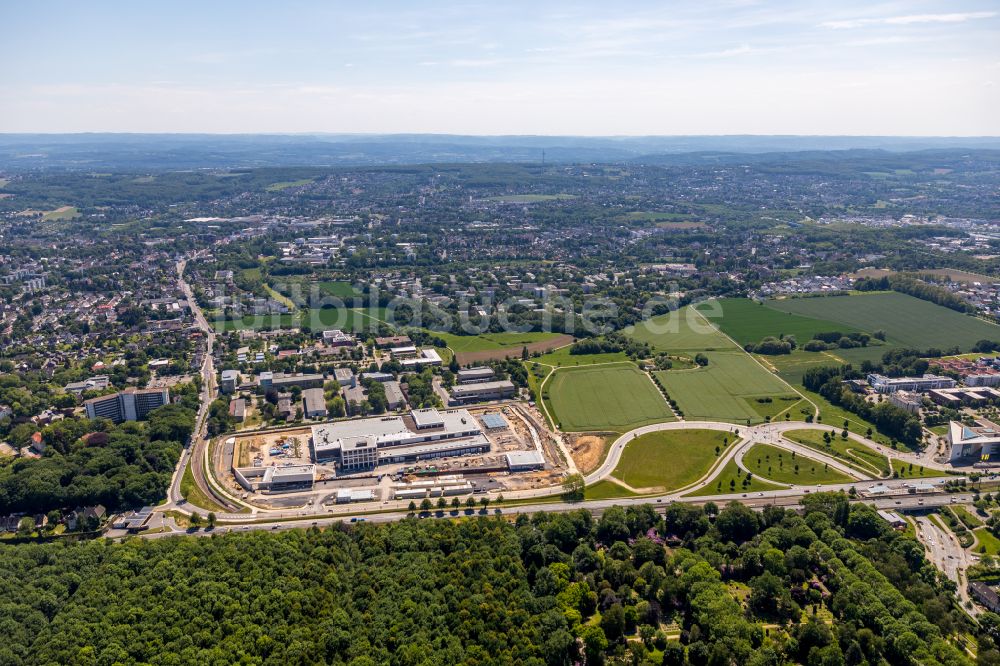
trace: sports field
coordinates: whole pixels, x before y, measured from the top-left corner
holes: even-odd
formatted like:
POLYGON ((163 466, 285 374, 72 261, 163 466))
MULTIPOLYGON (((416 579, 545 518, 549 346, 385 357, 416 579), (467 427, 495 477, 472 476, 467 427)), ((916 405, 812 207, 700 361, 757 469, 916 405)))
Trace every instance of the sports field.
MULTIPOLYGON (((859 332, 855 327, 823 319, 798 315, 779 311, 747 298, 726 298, 715 301, 716 306, 721 309, 722 316, 711 319, 721 330, 742 345, 755 343, 767 336, 793 335, 800 345, 813 338, 814 334, 838 331, 844 334, 859 332)), ((711 302, 701 305, 706 309, 711 302)))
MULTIPOLYGON (((325 294, 338 298, 344 299, 353 298, 361 295, 348 281, 324 281, 318 283, 320 290, 325 294)), ((345 303, 345 305, 350 305, 350 303, 345 303)))
POLYGON ((905 294, 884 292, 872 294, 786 299, 767 301, 767 307, 808 317, 821 318, 868 331, 884 330, 890 344, 924 350, 933 346, 944 350, 957 344, 964 352, 980 339, 1000 340, 1000 327, 905 294))
POLYGON ((825 463, 771 445, 758 443, 753 445, 744 455, 743 463, 747 470, 760 477, 777 482, 801 485, 819 484, 848 483, 855 480, 839 471, 828 467, 825 463))
MULTIPOLYGON (((664 386, 688 419, 709 419, 739 422, 762 422, 771 409, 763 413, 755 408, 757 397, 772 397, 772 402, 767 407, 773 407, 773 401, 783 396, 792 396, 796 393, 776 376, 759 365, 753 358, 741 351, 707 352, 709 366, 692 370, 666 371, 655 373, 664 386)), ((789 400, 788 405, 795 404, 789 400)))
POLYGON ((612 475, 636 489, 655 488, 664 491, 676 490, 694 482, 706 474, 718 459, 716 449, 721 454, 735 439, 733 434, 723 431, 700 429, 686 429, 655 432, 643 435, 628 442, 620 460, 612 475))
POLYGON ((642 425, 674 420, 671 410, 656 387, 638 368, 630 364, 560 369, 545 385, 544 392, 557 424, 565 431, 612 431, 623 432, 642 425))
POLYGON ((711 324, 717 320, 712 315, 718 312, 705 306, 697 312, 689 306, 672 312, 649 319, 625 330, 627 334, 642 342, 647 342, 659 351, 702 351, 718 349, 737 349, 736 345, 711 324), (699 314, 703 310, 706 316, 699 314))

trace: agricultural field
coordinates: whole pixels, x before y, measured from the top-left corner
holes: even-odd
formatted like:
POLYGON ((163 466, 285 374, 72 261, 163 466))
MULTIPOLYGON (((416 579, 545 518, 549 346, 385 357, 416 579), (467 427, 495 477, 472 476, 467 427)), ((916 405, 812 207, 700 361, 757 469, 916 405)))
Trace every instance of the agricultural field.
POLYGON ((627 334, 640 341, 648 343, 660 351, 704 351, 720 349, 737 349, 737 345, 720 332, 700 311, 689 306, 675 311, 651 318, 625 330, 627 334))
POLYGON ((708 366, 691 370, 663 371, 654 373, 683 412, 687 419, 711 419, 738 422, 762 422, 776 401, 783 397, 791 397, 796 395, 783 381, 755 362, 753 358, 741 351, 707 352, 708 366), (757 403, 756 398, 772 398, 772 403, 757 403))
POLYGON ((519 352, 522 347, 559 338, 562 334, 539 332, 515 332, 483 333, 476 335, 457 335, 449 333, 432 332, 433 335, 444 339, 449 347, 457 353, 505 349, 515 349, 519 352))
POLYGON ((628 442, 612 475, 635 489, 655 489, 662 492, 676 490, 695 482, 709 471, 720 455, 735 438, 733 434, 723 431, 699 429, 661 431, 642 435, 628 442))
POLYGON ((537 358, 531 359, 532 362, 558 367, 577 366, 616 362, 627 362, 629 357, 623 352, 615 352, 592 354, 580 354, 574 355, 569 353, 569 346, 544 354, 537 358))
POLYGON ((758 443, 753 445, 744 455, 743 463, 747 470, 765 479, 782 483, 801 485, 850 483, 854 479, 837 470, 830 468, 825 463, 771 445, 758 443))
POLYGON ((859 332, 856 328, 828 320, 782 312, 766 306, 760 302, 745 298, 725 298, 714 301, 721 310, 722 316, 711 319, 721 330, 742 345, 756 343, 766 336, 794 336, 800 345, 813 338, 814 334, 839 331, 845 334, 859 332))
POLYGON ((741 494, 782 489, 786 486, 770 483, 762 480, 738 466, 735 460, 730 460, 723 468, 715 478, 702 488, 687 494, 686 497, 696 497, 726 494, 741 494), (750 479, 746 479, 749 473, 750 479))
POLYGON ((884 292, 871 294, 809 298, 793 298, 768 301, 766 307, 803 316, 833 321, 867 331, 884 330, 891 345, 915 348, 923 350, 932 347, 944 349, 957 345, 964 351, 981 339, 1000 339, 1000 327, 911 296, 899 293, 884 292))
POLYGON ((638 368, 630 364, 619 364, 565 369, 556 371, 546 384, 543 393, 552 414, 560 428, 566 431, 605 431, 624 432, 642 425, 675 420, 671 410, 656 387, 638 368))
POLYGON ((874 477, 887 476, 890 472, 890 466, 887 458, 878 452, 851 439, 845 440, 837 434, 832 435, 828 444, 823 438, 824 431, 807 429, 786 431, 783 436, 789 440, 813 449, 828 456, 836 458, 853 469, 874 477))

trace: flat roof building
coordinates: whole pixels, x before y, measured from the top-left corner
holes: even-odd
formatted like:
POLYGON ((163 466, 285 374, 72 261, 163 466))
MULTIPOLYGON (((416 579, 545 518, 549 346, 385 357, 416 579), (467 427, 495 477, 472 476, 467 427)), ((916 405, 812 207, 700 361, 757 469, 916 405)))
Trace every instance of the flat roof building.
POLYGON ((888 377, 875 373, 867 374, 867 380, 874 390, 880 393, 890 393, 902 390, 923 392, 934 389, 949 388, 956 386, 956 382, 953 378, 929 374, 925 374, 920 377, 888 377))
POLYGON ((442 366, 442 360, 438 352, 434 349, 424 349, 415 357, 402 359, 400 362, 403 367, 409 369, 425 366, 442 366))
POLYGON ((502 413, 496 412, 491 412, 480 415, 480 420, 487 431, 495 431, 508 429, 509 425, 502 413))
POLYGON ((459 385, 451 388, 451 398, 455 403, 462 404, 510 398, 516 394, 516 388, 510 380, 502 380, 459 385))
POLYGON ((399 381, 388 381, 383 383, 387 406, 388 409, 394 411, 405 407, 406 403, 405 398, 400 385, 399 381))
POLYGON ((356 386, 357 378, 354 372, 351 368, 336 368, 334 371, 334 379, 343 387, 352 386, 350 387, 356 386))
POLYGON ((317 462, 337 461, 345 471, 367 468, 382 463, 407 461, 447 455, 462 455, 468 452, 489 451, 490 443, 482 434, 479 425, 466 410, 415 410, 408 416, 387 416, 320 424, 312 427, 313 456, 317 462))
POLYGON ((505 454, 505 458, 510 472, 543 469, 545 464, 544 458, 540 452, 532 450, 530 451, 516 451, 505 454))
POLYGON ((231 393, 235 391, 239 385, 240 381, 240 375, 238 371, 234 369, 226 369, 221 372, 221 378, 219 388, 222 393, 231 393))
POLYGON ((169 403, 170 399, 168 388, 142 389, 131 388, 120 392, 87 400, 84 404, 88 418, 107 418, 117 423, 144 419, 152 410, 169 403))
POLYGON ((456 377, 459 384, 466 384, 491 381, 495 375, 494 370, 489 367, 473 367, 475 368, 462 369, 457 372, 456 377))

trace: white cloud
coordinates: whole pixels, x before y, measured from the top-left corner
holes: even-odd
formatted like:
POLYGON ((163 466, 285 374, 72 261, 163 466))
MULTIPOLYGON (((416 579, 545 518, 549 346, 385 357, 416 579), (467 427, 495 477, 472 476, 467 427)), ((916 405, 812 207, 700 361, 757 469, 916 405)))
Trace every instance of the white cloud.
POLYGON ((987 19, 997 17, 997 12, 987 11, 976 12, 904 15, 876 18, 861 18, 823 22, 820 26, 833 29, 852 29, 876 25, 900 25, 961 23, 973 20, 987 19))

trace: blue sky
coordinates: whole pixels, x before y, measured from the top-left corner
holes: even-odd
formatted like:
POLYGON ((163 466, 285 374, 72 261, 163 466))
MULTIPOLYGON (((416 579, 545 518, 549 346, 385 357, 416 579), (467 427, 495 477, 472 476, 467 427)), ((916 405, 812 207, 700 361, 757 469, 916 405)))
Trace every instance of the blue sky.
POLYGON ((36 1, 0 4, 0 131, 257 132, 424 132, 486 134, 845 134, 1000 135, 1000 2, 954 0, 950 2, 768 2, 749 0, 722 2, 246 2, 56 2, 36 1))

